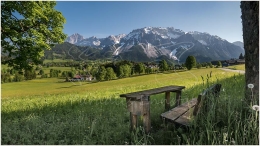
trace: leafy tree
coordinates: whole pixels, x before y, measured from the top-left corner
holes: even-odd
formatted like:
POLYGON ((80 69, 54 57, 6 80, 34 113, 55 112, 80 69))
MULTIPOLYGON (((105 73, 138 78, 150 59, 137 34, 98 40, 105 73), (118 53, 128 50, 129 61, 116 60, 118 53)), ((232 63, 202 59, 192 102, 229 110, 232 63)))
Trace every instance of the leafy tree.
POLYGON ((65 19, 62 14, 54 9, 56 2, 54 1, 1 1, 1 47, 3 48, 3 52, 8 54, 8 59, 3 62, 3 63, 8 65, 14 67, 14 69, 23 69, 27 70, 32 68, 34 64, 38 64, 41 63, 41 58, 44 54, 44 50, 50 50, 53 45, 58 43, 62 43, 66 39, 66 35, 62 32, 63 26, 65 19))
POLYGON ((145 72, 145 68, 143 63, 137 63, 135 66, 135 71, 140 74, 145 72))
POLYGON ((130 65, 126 64, 123 64, 119 66, 118 73, 118 77, 120 78, 125 77, 129 77, 131 74, 131 69, 130 65))
POLYGON ((196 66, 196 60, 194 56, 188 56, 186 59, 185 66, 186 66, 188 70, 190 70, 194 67, 196 66))
POLYGON ((71 71, 68 71, 67 73, 68 77, 73 78, 75 76, 75 72, 71 71))
POLYGON ((222 65, 220 61, 217 62, 217 67, 221 67, 222 65))
POLYGON ((207 65, 211 68, 213 68, 213 66, 211 62, 208 62, 207 65))
POLYGON ((168 65, 166 61, 165 60, 161 60, 159 63, 159 68, 161 71, 165 71, 168 70, 168 65))
POLYGON ((101 66, 99 69, 99 70, 96 75, 96 79, 99 81, 105 80, 106 74, 107 72, 104 66, 101 66))
POLYGON ((244 59, 244 57, 242 53, 239 55, 239 59, 244 59))
POLYGON ((145 72, 147 74, 151 74, 153 72, 152 68, 148 67, 146 67, 145 72))
POLYGON ((109 67, 107 68, 106 69, 106 73, 105 80, 109 80, 117 78, 116 77, 116 75, 113 69, 114 68, 109 67))

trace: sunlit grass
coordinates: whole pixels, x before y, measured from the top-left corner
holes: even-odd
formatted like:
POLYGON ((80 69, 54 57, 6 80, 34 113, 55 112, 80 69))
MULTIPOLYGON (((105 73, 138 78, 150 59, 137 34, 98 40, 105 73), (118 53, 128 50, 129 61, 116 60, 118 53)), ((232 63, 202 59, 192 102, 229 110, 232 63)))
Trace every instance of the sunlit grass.
MULTIPOLYGON (((2 84, 1 129, 2 144, 42 144, 54 145, 58 144, 67 145, 71 144, 76 145, 114 144, 118 145, 129 144, 154 144, 171 145, 190 144, 205 145, 218 144, 223 145, 232 144, 233 140, 237 144, 258 144, 258 134, 259 130, 254 111, 246 116, 242 110, 243 105, 241 101, 244 97, 245 82, 244 75, 238 75, 238 73, 228 72, 214 68, 208 69, 194 70, 176 73, 153 74, 95 83, 81 82, 62 82, 62 79, 49 78, 45 79, 39 79, 23 82, 2 84), (212 108, 207 116, 200 118, 196 126, 188 130, 182 127, 178 127, 172 124, 165 127, 162 122, 159 116, 164 110, 164 95, 160 94, 151 97, 151 111, 152 133, 147 135, 142 132, 143 127, 139 127, 137 133, 130 134, 129 130, 129 113, 126 108, 126 102, 124 98, 118 98, 120 94, 169 85, 179 85, 187 87, 183 90, 182 97, 184 102, 188 99, 195 97, 206 88, 213 83, 222 83, 221 95, 218 102, 215 107, 217 107, 216 121, 209 117, 215 116, 212 108)), ((175 101, 171 97, 171 106, 175 101)))
POLYGON ((73 60, 71 59, 63 59, 65 60, 61 59, 56 59, 50 60, 46 59, 42 62, 45 63, 58 62, 73 62, 73 60))
POLYGON ((127 91, 131 92, 133 90, 140 90, 158 87, 169 85, 177 85, 186 86, 186 88, 190 87, 194 85, 202 82, 201 76, 208 74, 212 71, 213 73, 214 80, 224 78, 233 75, 235 73, 226 72, 218 69, 210 68, 208 69, 194 70, 176 73, 162 73, 146 75, 121 79, 96 83, 82 82, 65 82, 64 83, 65 79, 50 78, 46 78, 27 81, 15 83, 10 83, 2 84, 2 98, 11 97, 20 97, 32 95, 55 94, 64 94, 75 93, 84 94, 91 93, 97 91, 107 92, 114 93, 123 93, 122 88, 132 89, 127 91))
POLYGON ((240 64, 242 65, 236 65, 225 67, 227 68, 237 70, 241 70, 245 71, 245 64, 240 64))

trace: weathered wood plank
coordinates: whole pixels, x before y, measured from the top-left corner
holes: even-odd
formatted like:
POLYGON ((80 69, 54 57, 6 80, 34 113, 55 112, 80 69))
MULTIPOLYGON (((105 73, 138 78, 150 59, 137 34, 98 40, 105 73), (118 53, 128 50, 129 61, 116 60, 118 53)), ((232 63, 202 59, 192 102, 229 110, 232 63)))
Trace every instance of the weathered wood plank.
POLYGON ((161 117, 164 118, 168 119, 172 121, 174 121, 182 115, 186 113, 190 108, 194 107, 197 101, 197 98, 193 98, 193 99, 179 106, 174 108, 171 110, 161 114, 161 117))
POLYGON ((130 120, 131 128, 130 126, 131 131, 132 131, 136 130, 137 126, 137 115, 133 114, 130 112, 130 120))
POLYGON ((167 86, 163 87, 157 88, 141 91, 135 92, 123 94, 120 95, 120 97, 129 97, 133 98, 143 95, 149 96, 150 95, 162 93, 167 92, 171 92, 180 91, 186 87, 184 86, 167 86))
POLYGON ((179 106, 180 104, 181 106, 181 91, 177 91, 176 94, 176 100, 175 107, 179 106))
POLYGON ((165 92, 165 110, 169 110, 170 108, 170 92, 165 92))
MULTIPOLYGON (((218 97, 220 92, 221 84, 216 84, 210 87, 205 90, 200 94, 199 94, 198 98, 195 98, 190 101, 183 104, 177 107, 176 107, 169 111, 162 114, 161 113, 161 117, 166 119, 171 122, 178 123, 182 125, 184 125, 189 126, 192 121, 192 120, 197 114, 200 110, 201 107, 204 106, 202 107, 208 106, 209 103, 207 102, 208 98, 212 96, 216 98, 217 97, 218 97), (204 98, 203 103, 201 102, 202 100, 202 98, 204 98), (186 105, 188 104, 189 106, 186 105), (207 101, 204 101, 205 100, 207 101)), ((206 111, 211 109, 205 108, 206 110, 206 111)), ((176 100, 178 99, 176 96, 176 100)))
POLYGON ((147 101, 142 102, 144 103, 143 107, 144 111, 143 114, 144 112, 143 117, 143 123, 145 130, 146 133, 149 133, 151 129, 151 125, 150 112, 150 103, 151 102, 147 101))
POLYGON ((194 107, 191 108, 184 114, 174 121, 176 123, 178 123, 182 125, 189 126, 192 121, 193 117, 193 113, 194 107))

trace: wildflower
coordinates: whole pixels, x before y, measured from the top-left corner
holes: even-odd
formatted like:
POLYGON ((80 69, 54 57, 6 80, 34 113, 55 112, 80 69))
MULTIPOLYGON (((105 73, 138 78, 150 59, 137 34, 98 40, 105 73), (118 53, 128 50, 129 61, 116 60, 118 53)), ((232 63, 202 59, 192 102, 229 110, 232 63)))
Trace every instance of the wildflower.
POLYGON ((259 106, 257 105, 253 105, 252 108, 253 110, 258 111, 259 111, 259 106))
POLYGON ((225 92, 224 88, 223 87, 223 92, 225 92))
POLYGON ((254 85, 252 84, 248 84, 248 88, 252 89, 253 87, 254 89, 254 85))
POLYGON ((231 143, 234 145, 235 145, 235 142, 233 138, 232 139, 231 143))

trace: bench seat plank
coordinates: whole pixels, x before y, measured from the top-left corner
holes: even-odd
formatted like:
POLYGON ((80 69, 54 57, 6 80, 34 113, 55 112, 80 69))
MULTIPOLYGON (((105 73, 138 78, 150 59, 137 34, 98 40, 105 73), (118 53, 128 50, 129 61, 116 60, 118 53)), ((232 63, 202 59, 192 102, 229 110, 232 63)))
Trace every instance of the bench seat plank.
MULTIPOLYGON (((201 106, 209 104, 207 99, 214 95, 215 98, 219 97, 220 90, 221 86, 221 84, 215 84, 205 90, 204 91, 204 92, 198 95, 198 98, 194 98, 190 101, 185 103, 182 105, 176 107, 169 111, 162 114, 161 115, 164 121, 165 119, 171 122, 176 123, 187 126, 190 126, 191 122, 194 117, 200 110, 201 106), (203 102, 200 101, 203 99, 203 102)), ((206 111, 211 109, 209 109, 207 107, 206 111)), ((205 108, 204 111, 205 113, 205 108)))
POLYGON ((193 117, 193 113, 194 107, 191 108, 184 114, 174 121, 176 123, 178 123, 182 125, 189 126, 191 122, 191 120, 193 117))
POLYGON ((161 117, 167 119, 171 120, 169 121, 174 121, 180 117, 184 114, 191 108, 192 108, 196 105, 197 101, 197 98, 193 98, 193 99, 185 103, 170 110, 166 112, 161 114, 161 117))

